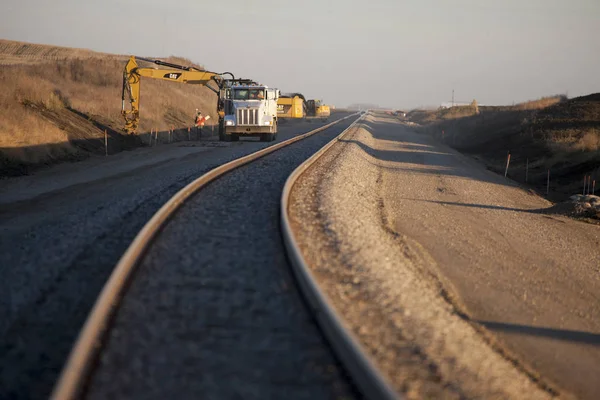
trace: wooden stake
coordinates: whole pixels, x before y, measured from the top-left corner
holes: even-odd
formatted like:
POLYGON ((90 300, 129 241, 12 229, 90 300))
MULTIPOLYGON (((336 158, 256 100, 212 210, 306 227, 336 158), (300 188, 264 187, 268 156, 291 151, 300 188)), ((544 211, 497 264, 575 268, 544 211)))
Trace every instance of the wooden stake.
POLYGON ((505 171, 505 179, 507 176, 507 174, 510 162, 510 157, 511 157, 510 153, 508 153, 506 166, 505 171))
POLYGON ((105 147, 105 156, 108 156, 108 152, 107 135, 107 130, 104 131, 105 147))
POLYGON ((591 186, 591 176, 586 176, 586 194, 590 194, 591 186))

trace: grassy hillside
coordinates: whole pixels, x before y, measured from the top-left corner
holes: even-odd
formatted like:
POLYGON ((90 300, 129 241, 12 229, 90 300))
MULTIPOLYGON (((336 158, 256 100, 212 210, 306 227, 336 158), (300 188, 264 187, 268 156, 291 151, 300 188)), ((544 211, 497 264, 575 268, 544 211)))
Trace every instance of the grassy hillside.
POLYGON ((424 111, 413 111, 409 115, 412 121, 422 124, 424 131, 439 138, 449 145, 464 153, 470 154, 484 162, 490 169, 503 174, 508 153, 512 154, 508 176, 524 183, 526 166, 529 162, 528 182, 545 194, 547 174, 550 169, 552 198, 562 200, 575 193, 581 193, 584 175, 591 175, 596 181, 596 194, 600 193, 600 93, 573 99, 567 99, 563 96, 549 97, 512 106, 492 107, 479 107, 478 114, 464 106, 458 112, 452 109, 424 111))
MULTIPOLYGON (((25 172, 28 166, 54 162, 58 160, 84 157, 91 152, 104 152, 103 141, 104 129, 108 129, 114 146, 131 147, 137 141, 122 136, 121 101, 122 71, 128 56, 114 55, 86 50, 0 40, 0 139, 0 175, 25 172)), ((214 93, 204 87, 171 83, 147 79, 142 82, 140 133, 147 132, 152 128, 162 130, 192 126, 195 110, 199 108, 216 120, 216 99, 214 93)), ((189 60, 170 58, 169 61, 187 65, 192 64, 189 60)))

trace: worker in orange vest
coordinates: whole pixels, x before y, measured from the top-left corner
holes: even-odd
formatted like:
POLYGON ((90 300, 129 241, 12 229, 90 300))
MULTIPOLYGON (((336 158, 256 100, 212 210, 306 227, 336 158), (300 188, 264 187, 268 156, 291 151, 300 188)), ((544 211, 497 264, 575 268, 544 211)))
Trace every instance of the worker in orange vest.
POLYGON ((196 112, 195 125, 197 129, 199 136, 201 136, 202 132, 202 128, 203 128, 207 119, 207 118, 203 116, 201 112, 197 109, 196 108, 196 112))

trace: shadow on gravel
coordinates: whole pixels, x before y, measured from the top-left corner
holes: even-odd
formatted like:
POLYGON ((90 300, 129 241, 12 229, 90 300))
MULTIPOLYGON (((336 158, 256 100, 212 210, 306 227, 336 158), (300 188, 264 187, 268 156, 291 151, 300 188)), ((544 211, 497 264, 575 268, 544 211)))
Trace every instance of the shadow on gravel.
POLYGON ((542 214, 546 213, 552 209, 553 207, 537 209, 523 209, 507 207, 482 204, 466 203, 443 201, 429 200, 409 198, 403 198, 406 200, 423 202, 430 203, 436 203, 442 205, 477 208, 505 211, 509 211, 522 212, 536 214, 542 214))
POLYGON ((410 198, 403 198, 404 200, 431 203, 436 203, 442 205, 486 209, 504 211, 511 211, 543 215, 547 218, 552 218, 551 215, 559 215, 573 218, 593 224, 598 224, 598 220, 600 217, 595 214, 598 212, 591 208, 587 209, 579 204, 571 202, 564 202, 555 204, 546 208, 532 209, 522 209, 516 208, 482 204, 453 202, 447 201, 430 200, 410 198))
POLYGON ((517 186, 517 184, 485 169, 473 162, 465 161, 459 153, 449 152, 434 143, 423 143, 431 140, 430 138, 413 132, 404 130, 404 127, 393 122, 377 122, 363 121, 360 126, 368 131, 373 138, 382 141, 394 143, 393 150, 388 149, 384 150, 372 148, 366 144, 356 140, 341 139, 340 142, 357 145, 366 153, 385 164, 378 164, 382 168, 392 170, 401 170, 410 173, 417 173, 435 175, 444 175, 508 186, 517 186), (372 125, 377 125, 377 129, 372 125))
POLYGON ((561 329, 537 327, 525 325, 477 320, 472 321, 482 325, 488 329, 495 331, 499 331, 507 333, 511 333, 543 337, 564 341, 574 342, 594 345, 596 346, 600 345, 600 334, 588 332, 561 329))

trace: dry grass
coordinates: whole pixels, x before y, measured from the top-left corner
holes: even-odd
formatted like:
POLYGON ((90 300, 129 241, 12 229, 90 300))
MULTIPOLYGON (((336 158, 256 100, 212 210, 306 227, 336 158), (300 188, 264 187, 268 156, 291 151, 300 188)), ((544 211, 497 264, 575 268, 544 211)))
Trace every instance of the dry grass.
MULTIPOLYGON (((58 159, 77 150, 73 140, 100 135, 103 131, 93 126, 99 121, 109 129, 120 133, 123 123, 121 117, 121 99, 122 71, 127 57, 93 52, 88 50, 38 45, 0 40, 0 88, 0 160, 4 163, 44 163, 58 159), (61 116, 68 117, 67 112, 85 116, 67 126, 57 122, 61 116), (45 112, 53 112, 56 118, 48 118, 45 112)), ((216 99, 214 93, 204 87, 171 83, 147 79, 142 81, 142 92, 140 104, 140 133, 156 129, 162 130, 183 128, 193 125, 195 109, 199 108, 216 120, 216 99)), ((192 66, 190 60, 171 57, 169 61, 192 66)))
POLYGON ((583 134, 574 147, 578 150, 586 152, 592 152, 600 150, 600 131, 595 129, 591 129, 588 131, 583 133, 583 134))
POLYGON ((470 105, 449 107, 450 108, 439 108, 435 110, 411 110, 406 116, 412 121, 419 124, 428 124, 441 121, 458 119, 473 116, 479 113, 476 103, 470 105))
POLYGON ((492 170, 503 173, 507 154, 511 153, 511 168, 508 175, 514 180, 525 182, 525 164, 529 161, 528 183, 540 187, 540 191, 544 192, 548 169, 553 177, 552 188, 556 199, 560 200, 578 191, 583 175, 589 175, 600 181, 600 93, 568 100, 563 96, 552 96, 511 106, 479 107, 480 115, 464 115, 466 110, 445 111, 413 112, 422 122, 424 131, 441 139, 443 130, 446 144, 473 155, 485 163, 492 170))
POLYGON ((546 108, 559 103, 567 100, 566 96, 562 95, 543 97, 539 99, 520 103, 512 107, 512 109, 521 111, 526 110, 538 110, 546 108))

